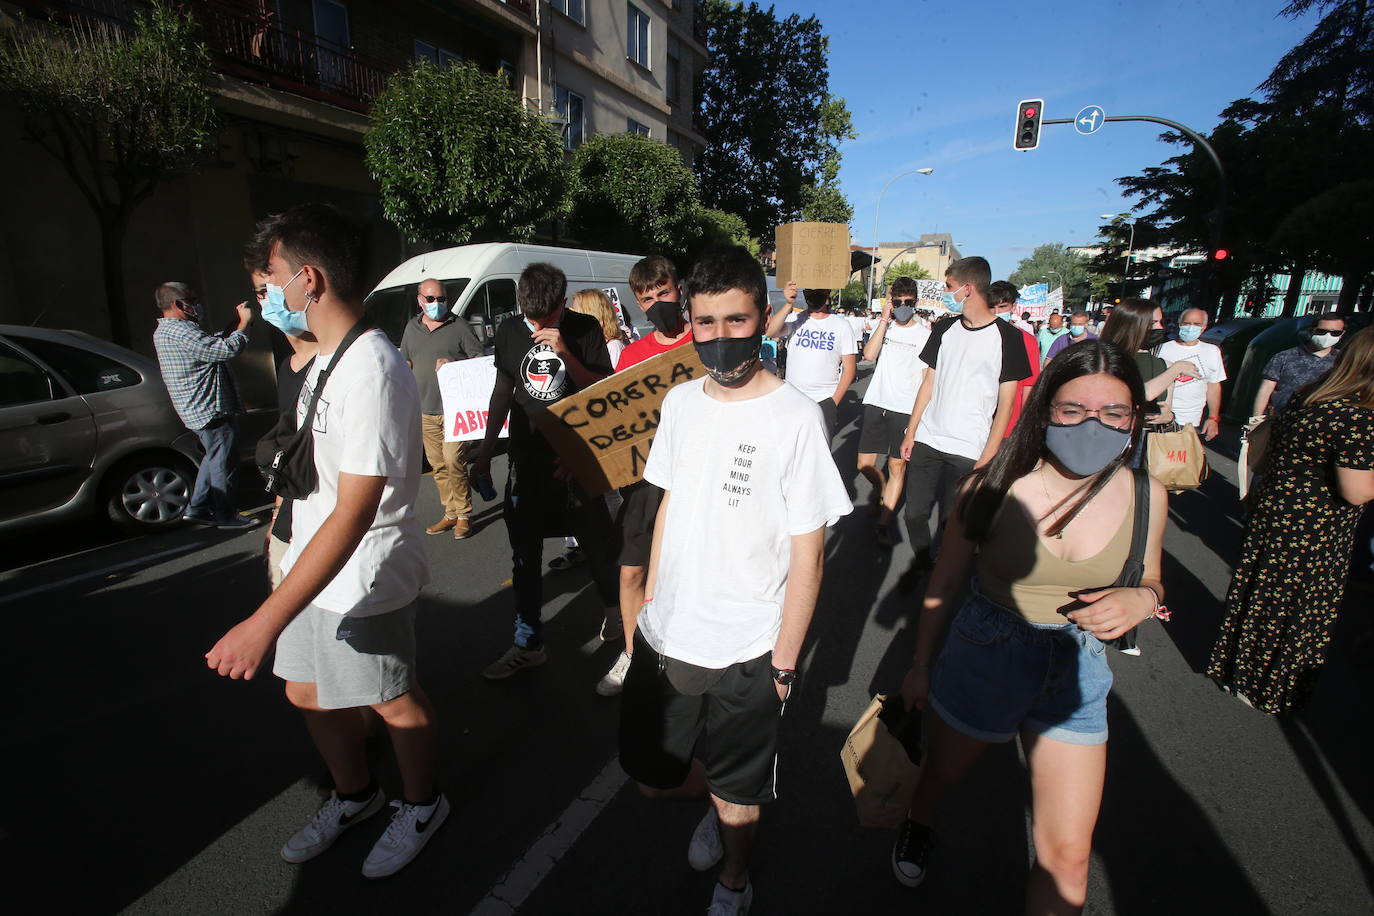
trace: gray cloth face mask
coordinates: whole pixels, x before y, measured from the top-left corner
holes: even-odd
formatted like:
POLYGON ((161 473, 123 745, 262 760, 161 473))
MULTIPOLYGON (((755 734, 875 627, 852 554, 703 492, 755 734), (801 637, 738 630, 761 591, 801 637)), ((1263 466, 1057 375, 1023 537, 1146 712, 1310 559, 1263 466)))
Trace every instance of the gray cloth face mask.
POLYGON ((1076 475, 1087 477, 1099 473, 1126 450, 1130 440, 1130 431, 1118 429, 1103 423, 1094 416, 1074 425, 1050 424, 1046 430, 1046 447, 1065 469, 1076 475))

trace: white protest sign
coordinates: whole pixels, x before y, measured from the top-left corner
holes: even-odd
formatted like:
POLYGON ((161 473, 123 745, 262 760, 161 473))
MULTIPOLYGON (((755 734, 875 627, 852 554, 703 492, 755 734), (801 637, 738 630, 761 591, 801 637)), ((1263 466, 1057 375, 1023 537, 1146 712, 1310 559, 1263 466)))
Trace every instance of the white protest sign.
MULTIPOLYGON (((445 422, 445 441, 475 441, 485 438, 490 400, 497 378, 493 355, 447 363, 438 369, 437 376, 443 403, 445 422)), ((500 437, 508 437, 508 421, 500 433, 500 437)))

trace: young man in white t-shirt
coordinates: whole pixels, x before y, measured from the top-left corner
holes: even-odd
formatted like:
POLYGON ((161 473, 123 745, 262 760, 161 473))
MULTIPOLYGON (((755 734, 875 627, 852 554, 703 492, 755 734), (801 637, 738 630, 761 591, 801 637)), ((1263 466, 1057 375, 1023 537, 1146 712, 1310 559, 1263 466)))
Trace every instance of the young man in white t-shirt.
POLYGON ((951 509, 958 479, 990 460, 1004 438, 1018 386, 1031 372, 1020 330, 997 318, 988 302, 991 274, 989 263, 982 257, 967 257, 952 263, 946 270, 944 304, 954 315, 936 321, 920 358, 931 370, 923 378, 901 447, 902 458, 908 459, 906 517, 909 537, 914 554, 911 566, 898 582, 899 591, 909 594, 933 564, 929 516, 938 497, 942 521, 951 509))
POLYGON ((807 314, 791 322, 786 321, 790 310, 783 310, 769 320, 766 336, 787 338, 786 380, 820 405, 825 419, 828 433, 832 438, 837 428, 838 406, 857 373, 857 343, 848 317, 830 313, 830 293, 825 290, 806 289, 802 291, 807 305, 807 314))
POLYGON ((710 376, 677 385, 665 398, 644 478, 665 490, 655 526, 645 605, 639 616, 635 650, 623 689, 620 740, 621 765, 651 798, 710 799, 711 808, 695 830, 688 851, 689 864, 701 871, 722 863, 711 913, 746 914, 753 896, 747 862, 762 805, 775 799, 776 748, 783 706, 792 684, 821 583, 825 529, 853 508, 830 453, 820 411, 814 402, 760 367, 759 346, 768 311, 765 280, 758 262, 741 246, 708 251, 698 261, 685 284, 694 343, 710 376))
POLYGON ((1180 315, 1177 340, 1167 341, 1158 347, 1156 354, 1170 364, 1180 361, 1190 361, 1201 370, 1202 376, 1180 375, 1174 381, 1172 407, 1177 422, 1194 426, 1203 438, 1210 441, 1218 435, 1221 403, 1221 383, 1228 379, 1221 351, 1216 345, 1199 340, 1208 323, 1207 313, 1203 309, 1189 308, 1180 315))
POLYGON ((863 358, 876 364, 863 400, 864 410, 858 448, 858 470, 873 484, 872 511, 876 512, 876 535, 880 547, 892 547, 891 521, 905 482, 906 462, 901 455, 901 444, 926 368, 919 356, 930 336, 930 331, 917 320, 915 306, 918 300, 918 286, 914 279, 903 277, 894 281, 876 327, 865 348, 863 358), (886 479, 876 463, 880 455, 886 456, 886 479))
POLYGON ((230 678, 252 678, 275 647, 274 673, 286 681, 286 698, 303 712, 309 732, 333 777, 334 789, 311 821, 289 839, 280 852, 289 863, 302 863, 324 852, 345 831, 381 810, 387 802, 364 751, 366 721, 360 710, 369 706, 388 726, 405 797, 394 802, 391 824, 369 853, 361 871, 371 879, 393 874, 414 859, 445 820, 451 807, 436 785, 437 730, 433 710, 415 677, 414 621, 419 590, 428 581, 429 569, 414 508, 421 472, 420 400, 414 376, 386 335, 363 324, 361 234, 343 214, 326 204, 304 204, 260 222, 251 249, 267 275, 266 310, 274 323, 301 322, 320 350, 302 387, 296 418, 303 424, 319 391, 311 426, 317 487, 308 497, 295 501, 291 544, 281 566, 286 578, 250 617, 227 632, 206 655, 209 667, 230 678), (326 366, 330 372, 321 388, 320 375, 326 366))

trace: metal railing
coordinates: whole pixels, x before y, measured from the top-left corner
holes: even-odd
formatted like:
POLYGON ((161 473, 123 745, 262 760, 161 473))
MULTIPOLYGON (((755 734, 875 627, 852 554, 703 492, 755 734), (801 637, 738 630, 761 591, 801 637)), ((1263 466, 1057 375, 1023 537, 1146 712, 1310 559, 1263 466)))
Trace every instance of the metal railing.
MULTIPOLYGON (((270 14, 216 0, 177 0, 173 7, 191 15, 199 24, 204 42, 221 72, 365 113, 368 101, 382 89, 386 78, 395 68, 368 59, 351 48, 337 45, 309 31, 284 27, 270 14)), ((146 13, 152 5, 146 0, 60 0, 56 2, 17 0, 32 15, 48 15, 71 21, 95 21, 130 30, 138 13, 146 13)))

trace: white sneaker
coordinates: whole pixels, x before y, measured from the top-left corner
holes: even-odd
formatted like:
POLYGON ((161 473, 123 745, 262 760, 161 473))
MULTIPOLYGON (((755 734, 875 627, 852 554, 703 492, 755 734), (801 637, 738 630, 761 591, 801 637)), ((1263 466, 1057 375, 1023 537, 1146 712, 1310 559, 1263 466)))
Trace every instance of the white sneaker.
POLYGON ((498 659, 483 670, 484 679, 494 680, 507 678, 524 669, 541 665, 547 661, 547 654, 542 649, 527 649, 513 645, 498 659))
POLYGON ((299 864, 318 856, 329 848, 345 830, 377 813, 386 801, 379 787, 370 799, 362 802, 343 801, 334 791, 321 806, 309 823, 292 835, 281 849, 282 858, 289 863, 299 864))
POLYGON ((396 810, 386 831, 374 846, 363 864, 362 873, 366 878, 381 878, 394 874, 411 862, 445 821, 450 811, 450 804, 441 792, 437 802, 428 806, 413 805, 399 800, 392 801, 391 806, 396 810))
POLYGON ((621 652, 613 665, 604 677, 596 684, 596 692, 602 696, 615 696, 622 692, 625 678, 633 657, 628 652, 621 652))
POLYGON ((707 912, 707 916, 747 916, 752 904, 753 892, 751 883, 747 883, 743 891, 731 891, 718 881, 716 885, 712 900, 707 912))
POLYGON ((716 865, 723 856, 723 847, 720 835, 718 817, 713 805, 696 827, 689 843, 688 860, 691 867, 698 871, 705 871, 716 865))

